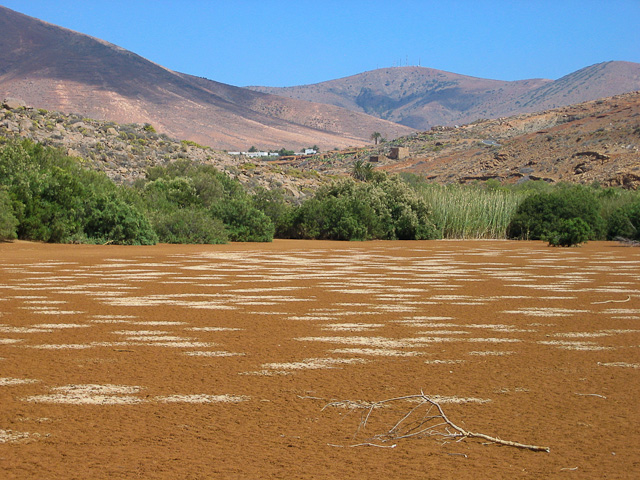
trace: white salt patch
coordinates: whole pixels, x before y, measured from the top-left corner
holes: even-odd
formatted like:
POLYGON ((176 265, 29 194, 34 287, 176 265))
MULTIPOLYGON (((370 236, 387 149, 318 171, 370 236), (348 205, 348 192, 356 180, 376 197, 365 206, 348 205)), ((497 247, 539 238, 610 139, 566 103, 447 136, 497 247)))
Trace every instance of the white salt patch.
POLYGON ((355 358, 344 359, 328 358, 312 358, 310 359, 306 359, 300 362, 278 363, 271 363, 263 364, 262 367, 266 369, 279 370, 291 370, 314 369, 321 369, 334 368, 338 365, 342 365, 362 363, 366 363, 366 360, 355 358))
POLYGON ((331 337, 305 337, 295 338, 299 341, 314 341, 354 345, 365 345, 377 347, 395 348, 410 347, 415 345, 415 342, 404 340, 394 340, 382 337, 348 337, 335 336, 331 337))
POLYGON ((39 395, 22 398, 26 402, 44 403, 69 404, 76 405, 129 405, 141 403, 145 400, 137 397, 127 396, 95 395, 68 394, 50 394, 48 395, 39 395))
POLYGON ((498 356, 511 355, 517 353, 513 351, 472 351, 467 353, 470 355, 481 356, 498 356))
POLYGON ((81 328, 85 328, 90 327, 90 325, 80 324, 66 324, 62 323, 62 324, 49 323, 47 324, 37 324, 32 326, 36 328, 55 329, 60 329, 81 328))
POLYGON ((8 378, 4 377, 6 378, 0 378, 0 386, 10 386, 28 384, 37 383, 38 381, 39 380, 30 379, 8 378))
POLYGON ((588 313, 590 310, 567 309, 559 308, 523 308, 515 310, 506 310, 501 313, 514 314, 521 314, 525 315, 546 317, 561 316, 569 316, 573 314, 580 313, 588 313))
POLYGON ((306 315, 304 316, 293 316, 287 317, 288 320, 307 321, 324 321, 332 320, 336 319, 333 317, 323 316, 318 316, 306 315))
POLYGON ((0 338, 0 345, 12 344, 21 342, 24 340, 22 339, 6 339, 0 338))
POLYGON ((213 403, 236 403, 246 401, 251 398, 247 396, 235 395, 218 395, 196 394, 189 395, 178 395, 160 396, 154 397, 154 400, 163 403, 192 403, 196 404, 213 403))
POLYGON ((638 369, 640 368, 640 364, 638 363, 616 362, 610 362, 604 363, 598 362, 598 365, 605 366, 618 367, 622 367, 638 369))
POLYGON ((556 340, 554 341, 538 341, 539 344, 554 346, 558 348, 569 350, 586 351, 590 351, 611 350, 615 348, 611 347, 607 347, 596 344, 593 342, 564 341, 556 340))
POLYGON ((426 331, 421 331, 416 333, 419 335, 449 335, 464 334, 468 334, 469 332, 468 331, 458 330, 430 330, 426 331))
POLYGON ((130 336, 126 337, 126 340, 136 342, 136 341, 157 342, 180 342, 189 341, 192 339, 188 337, 173 336, 169 335, 160 335, 146 334, 144 335, 138 335, 130 336))
POLYGON ((244 353, 231 352, 223 351, 192 351, 190 352, 184 352, 185 355, 193 356, 210 357, 223 357, 240 356, 244 356, 244 353))
POLYGON ((343 348, 341 349, 335 349, 330 352, 338 354, 359 355, 357 354, 365 355, 378 356, 401 357, 405 357, 421 355, 421 352, 411 351, 406 351, 390 349, 378 348, 343 348))
POLYGON ((151 342, 140 344, 147 346, 169 347, 176 348, 204 348, 213 347, 217 345, 215 343, 205 342, 174 341, 176 342, 151 342))
POLYGON ((142 387, 138 386, 117 385, 109 384, 101 385, 99 384, 74 384, 65 386, 52 388, 51 390, 68 394, 113 395, 124 394, 134 394, 139 393, 142 387))
POLYGON ((25 327, 15 327, 0 325, 0 333, 50 333, 54 331, 50 329, 35 328, 25 327))
POLYGON ((157 326, 185 325, 188 322, 174 321, 138 321, 136 322, 130 322, 135 325, 157 326))
POLYGON ((30 301, 26 301, 23 303, 32 304, 43 304, 50 305, 63 304, 67 303, 66 301, 58 300, 59 301, 51 300, 28 300, 30 301))
POLYGON ((232 331, 239 331, 244 330, 240 328, 222 327, 190 327, 185 330, 196 331, 221 332, 232 331))
POLYGON ((465 360, 451 359, 444 360, 438 359, 434 359, 432 360, 427 360, 423 363, 428 364, 435 364, 437 365, 442 364, 446 365, 453 364, 460 364, 465 362, 465 360))
POLYGON ((25 348, 41 349, 48 350, 62 350, 67 349, 76 350, 92 348, 92 345, 86 344, 41 344, 39 345, 24 345, 25 348))
POLYGON ((588 338, 592 337, 594 338, 607 336, 611 335, 609 333, 597 332, 571 332, 567 333, 557 333, 553 334, 554 337, 567 338, 588 338))
POLYGON ((135 335, 139 336, 152 335, 152 336, 166 334, 170 332, 158 330, 121 330, 112 332, 112 333, 120 335, 135 335))
POLYGON ((519 339, 501 338, 468 338, 470 339, 465 339, 465 341, 472 342, 478 342, 478 343, 482 342, 495 343, 514 343, 523 341, 519 339))
POLYGON ((355 332, 366 331, 378 328, 384 327, 384 324, 376 324, 354 323, 338 323, 336 324, 329 324, 322 328, 322 330, 337 331, 353 331, 355 332))
POLYGON ((38 314, 55 315, 68 315, 81 314, 85 312, 80 311, 73 311, 53 310, 41 310, 33 312, 38 314))
POLYGON ((10 430, 4 430, 0 429, 0 444, 5 443, 13 443, 22 440, 26 439, 32 435, 26 432, 17 432, 10 430))

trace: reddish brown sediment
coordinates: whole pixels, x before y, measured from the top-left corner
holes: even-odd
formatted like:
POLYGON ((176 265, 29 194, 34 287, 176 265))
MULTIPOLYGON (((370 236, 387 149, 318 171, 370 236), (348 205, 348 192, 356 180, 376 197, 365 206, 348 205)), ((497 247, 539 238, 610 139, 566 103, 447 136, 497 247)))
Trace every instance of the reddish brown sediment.
POLYGON ((7 479, 48 478, 543 478, 633 478, 638 470, 640 366, 640 249, 596 241, 577 248, 551 248, 540 242, 480 241, 354 242, 276 241, 268 244, 139 247, 58 245, 18 242, 0 244, 0 470, 7 479), (322 409, 333 401, 374 402, 421 392, 436 398, 451 421, 468 431, 526 444, 550 446, 550 453, 533 452, 473 439, 443 444, 439 437, 401 439, 395 448, 350 447, 393 425, 402 409, 378 408, 364 431, 355 436, 362 416, 346 403, 322 409))

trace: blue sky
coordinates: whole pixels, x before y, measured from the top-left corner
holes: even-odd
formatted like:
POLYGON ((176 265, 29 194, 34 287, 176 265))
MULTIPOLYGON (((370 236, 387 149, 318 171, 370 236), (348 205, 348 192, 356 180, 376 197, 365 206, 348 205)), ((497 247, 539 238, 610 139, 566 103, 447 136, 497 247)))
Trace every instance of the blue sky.
POLYGON ((624 60, 640 63, 640 0, 508 0, 407 1, 397 0, 295 0, 221 0, 0 0, 0 5, 43 20, 109 41, 171 69, 238 86, 254 85, 281 86, 309 84, 343 77, 378 68, 407 65, 419 65, 472 76, 504 80, 539 78, 556 79, 583 67, 607 60, 624 60))

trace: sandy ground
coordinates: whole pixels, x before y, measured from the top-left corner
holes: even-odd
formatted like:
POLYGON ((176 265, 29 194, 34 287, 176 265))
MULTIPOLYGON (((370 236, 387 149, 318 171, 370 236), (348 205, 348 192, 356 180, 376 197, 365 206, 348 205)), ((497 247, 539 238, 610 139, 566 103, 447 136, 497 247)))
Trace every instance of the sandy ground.
POLYGON ((579 248, 558 249, 536 242, 462 241, 341 243, 277 240, 271 244, 142 247, 47 245, 22 242, 0 244, 0 471, 5 479, 202 478, 434 478, 640 478, 640 249, 595 241, 579 248), (403 402, 373 411, 368 428, 358 430, 362 412, 342 404, 325 407, 333 401, 369 402, 422 392, 438 399, 449 418, 464 428, 513 441, 550 447, 549 454, 501 446, 474 439, 453 442, 436 435, 384 443, 373 436, 387 430, 415 404, 403 402))

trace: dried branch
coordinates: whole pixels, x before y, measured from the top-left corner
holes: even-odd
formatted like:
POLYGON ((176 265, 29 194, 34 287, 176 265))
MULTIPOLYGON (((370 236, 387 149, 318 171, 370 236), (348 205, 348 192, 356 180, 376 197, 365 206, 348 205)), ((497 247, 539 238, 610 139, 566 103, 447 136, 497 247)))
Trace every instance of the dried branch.
POLYGON ((631 297, 632 296, 628 296, 628 298, 624 300, 609 300, 594 302, 591 303, 593 304, 597 304, 616 303, 625 303, 630 301, 631 297))
POLYGON ((373 442, 387 443, 413 437, 436 436, 448 440, 460 441, 466 438, 478 438, 497 444, 536 451, 550 452, 550 447, 531 445, 502 439, 484 434, 468 431, 453 423, 446 415, 438 402, 421 392, 420 394, 397 397, 366 404, 351 401, 333 402, 327 405, 323 409, 332 406, 347 406, 351 408, 357 408, 365 410, 358 428, 358 432, 365 429, 372 416, 374 410, 395 403, 403 401, 418 401, 417 405, 401 416, 387 432, 375 435, 368 441, 351 446, 383 446, 373 442), (421 410, 425 410, 421 417, 417 418, 421 410))

